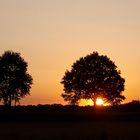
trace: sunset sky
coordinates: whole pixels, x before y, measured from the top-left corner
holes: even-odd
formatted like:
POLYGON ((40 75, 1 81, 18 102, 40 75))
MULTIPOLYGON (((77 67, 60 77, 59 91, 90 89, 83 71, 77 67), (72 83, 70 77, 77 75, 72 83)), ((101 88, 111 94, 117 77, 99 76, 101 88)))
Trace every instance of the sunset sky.
POLYGON ((60 95, 63 91, 63 87, 60 82, 66 70, 71 68, 71 66, 79 57, 84 56, 97 50, 101 54, 106 55, 112 59, 121 71, 121 75, 126 79, 125 90, 123 93, 126 98, 125 102, 128 102, 132 100, 140 100, 140 25, 140 0, 0 0, 0 55, 7 50, 11 50, 22 53, 20 54, 28 63, 28 70, 34 79, 34 83, 31 90, 31 95, 25 98, 21 102, 21 104, 50 104, 57 103, 66 104, 60 95))

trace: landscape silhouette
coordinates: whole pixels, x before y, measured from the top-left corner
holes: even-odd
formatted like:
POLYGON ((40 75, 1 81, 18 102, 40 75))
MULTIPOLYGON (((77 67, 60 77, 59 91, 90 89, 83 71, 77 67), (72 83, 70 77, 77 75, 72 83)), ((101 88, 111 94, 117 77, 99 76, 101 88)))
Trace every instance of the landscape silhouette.
POLYGON ((140 67, 140 0, 48 0, 0 0, 0 93, 0 140, 140 140, 140 77, 139 79, 140 67))
POLYGON ((29 91, 30 91, 33 80, 32 76, 28 74, 27 69, 28 64, 24 60, 19 53, 11 51, 5 51, 3 55, 0 58, 0 100, 4 104, 0 106, 0 123, 3 123, 0 127, 1 131, 0 134, 4 133, 7 135, 2 135, 2 139, 14 139, 16 136, 16 139, 31 139, 46 139, 53 140, 57 139, 92 140, 90 139, 102 140, 115 139, 116 137, 120 137, 118 139, 126 138, 127 140, 135 138, 139 139, 140 137, 138 133, 140 126, 140 101, 134 100, 128 103, 122 104, 120 102, 126 98, 122 95, 122 91, 124 91, 124 84, 125 80, 121 76, 120 70, 118 70, 116 65, 107 56, 99 55, 98 52, 94 52, 89 55, 81 58, 74 63, 72 66, 71 72, 67 70, 61 82, 64 86, 64 93, 61 94, 64 100, 68 101, 68 105, 55 104, 51 104, 41 105, 42 104, 34 105, 29 105, 25 106, 19 104, 21 99, 30 94, 29 91), (93 99, 93 106, 79 106, 78 104, 80 99, 93 99), (102 103, 103 100, 109 103, 106 107, 103 103, 96 104, 99 96, 102 103), (126 133, 122 131, 126 125, 127 126, 126 133), (25 130, 22 132, 18 130, 21 128, 25 130), (125 134, 131 130, 131 134, 125 134), (11 128, 6 131, 6 127, 11 128), (35 127, 32 128, 30 124, 35 127))

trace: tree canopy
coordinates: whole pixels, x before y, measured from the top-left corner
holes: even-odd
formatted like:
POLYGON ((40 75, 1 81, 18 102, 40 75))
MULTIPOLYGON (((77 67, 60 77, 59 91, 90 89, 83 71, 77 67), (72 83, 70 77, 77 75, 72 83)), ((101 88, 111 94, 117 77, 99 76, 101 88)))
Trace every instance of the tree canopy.
POLYGON ((124 87, 125 79, 121 77, 121 73, 118 69, 114 62, 110 60, 111 59, 104 55, 99 55, 98 52, 94 52, 84 57, 82 57, 74 63, 73 64, 71 70, 66 70, 65 74, 61 82, 64 86, 64 93, 62 93, 62 97, 71 104, 78 104, 81 98, 82 99, 92 99, 94 103, 95 106, 96 104, 96 98, 101 97, 111 104, 118 104, 123 100, 126 98, 122 95, 122 91, 124 91, 124 87))
POLYGON ((32 80, 33 80, 31 76, 27 73, 27 69, 28 65, 20 55, 20 53, 18 53, 11 51, 7 51, 1 56, 0 57, 0 99, 4 104, 5 105, 11 106, 12 102, 12 101, 19 102, 21 98, 22 98, 29 94, 30 89, 32 84, 32 80))

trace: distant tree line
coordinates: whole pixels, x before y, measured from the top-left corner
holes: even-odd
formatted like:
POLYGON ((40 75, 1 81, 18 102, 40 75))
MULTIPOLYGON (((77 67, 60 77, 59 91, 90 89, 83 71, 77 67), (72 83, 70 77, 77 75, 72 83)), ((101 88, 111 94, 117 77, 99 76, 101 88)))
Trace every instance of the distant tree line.
MULTIPOLYGON (((140 112, 140 101, 136 100, 130 102, 123 104, 122 104, 118 106, 101 106, 103 107, 98 106, 95 112, 95 108, 92 108, 94 107, 88 105, 88 106, 69 105, 56 104, 52 104, 40 105, 42 104, 34 105, 22 105, 12 106, 12 112, 22 112, 26 113, 30 112, 29 113, 33 112, 40 113, 38 112, 43 113, 47 112, 51 113, 55 112, 56 113, 63 112, 67 113, 65 112, 84 112, 82 113, 87 112, 91 113, 104 112, 117 112, 115 113, 120 112, 140 112)), ((11 110, 8 109, 10 108, 5 108, 5 106, 1 105, 0 106, 0 113, 3 113, 5 111, 11 111, 11 110)))

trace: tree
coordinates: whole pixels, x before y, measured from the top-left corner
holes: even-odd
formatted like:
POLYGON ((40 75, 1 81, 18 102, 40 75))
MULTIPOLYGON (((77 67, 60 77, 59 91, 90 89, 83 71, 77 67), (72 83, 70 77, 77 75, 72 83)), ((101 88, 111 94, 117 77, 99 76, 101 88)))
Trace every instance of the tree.
POLYGON ((30 89, 32 84, 32 78, 27 72, 27 67, 28 65, 20 55, 19 53, 16 53, 12 51, 7 51, 1 56, 0 57, 0 99, 4 104, 5 105, 11 106, 12 105, 12 101, 15 101, 15 104, 21 100, 21 98, 22 98, 29 94, 30 89))
POLYGON ((120 72, 117 68, 117 66, 108 57, 103 55, 99 55, 98 52, 94 52, 84 57, 82 57, 74 63, 73 64, 71 70, 67 70, 61 82, 64 86, 64 92, 62 96, 66 102, 67 101, 71 104, 78 104, 79 100, 82 99, 92 99, 95 106, 96 106, 96 98, 101 97, 112 104, 118 104, 123 100, 126 98, 122 95, 122 91, 124 91, 124 87, 125 79, 121 77, 120 72))

